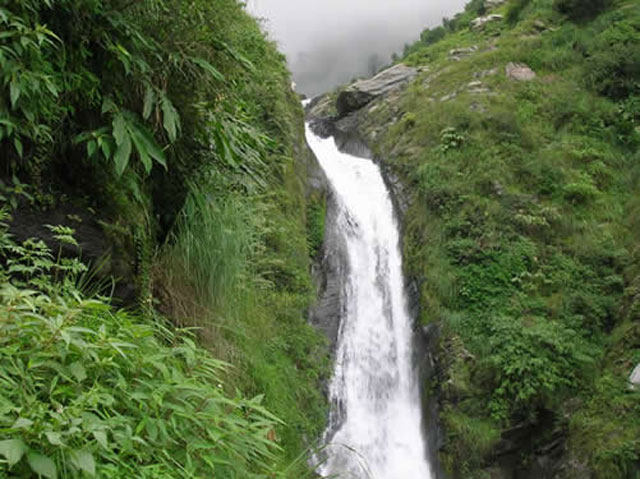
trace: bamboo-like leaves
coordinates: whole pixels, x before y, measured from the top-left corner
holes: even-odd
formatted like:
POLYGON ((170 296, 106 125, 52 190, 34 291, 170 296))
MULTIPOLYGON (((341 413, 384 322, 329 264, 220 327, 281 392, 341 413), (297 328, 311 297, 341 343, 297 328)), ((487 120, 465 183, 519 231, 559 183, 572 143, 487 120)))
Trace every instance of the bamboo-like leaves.
MULTIPOLYGON (((113 160, 115 172, 119 176, 123 174, 129 164, 134 151, 138 156, 146 173, 150 172, 155 162, 167 169, 166 158, 162 149, 147 129, 136 117, 133 113, 125 111, 116 111, 113 115, 110 135, 109 128, 104 127, 92 132, 86 132, 76 137, 74 143, 87 142, 87 154, 90 158, 95 156, 99 150, 106 160, 113 160)), ((105 111, 113 110, 114 106, 107 106, 105 111)), ((175 129, 175 119, 174 117, 172 125, 175 129)))
POLYGON ((224 81, 225 79, 224 75, 217 69, 207 61, 201 58, 193 57, 189 59, 195 64, 202 68, 205 72, 211 75, 215 80, 220 81, 224 81))
POLYGON ((177 139, 178 132, 180 128, 180 123, 179 116, 177 111, 167 96, 163 95, 161 99, 161 107, 163 115, 163 125, 168 135, 170 141, 173 142, 177 139))

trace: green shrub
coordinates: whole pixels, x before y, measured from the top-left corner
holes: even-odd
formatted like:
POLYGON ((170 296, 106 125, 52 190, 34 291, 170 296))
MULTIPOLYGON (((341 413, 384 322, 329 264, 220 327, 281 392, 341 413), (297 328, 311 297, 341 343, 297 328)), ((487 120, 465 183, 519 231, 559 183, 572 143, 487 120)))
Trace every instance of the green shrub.
POLYGON ((428 46, 438 42, 446 35, 446 31, 444 27, 440 26, 432 29, 426 29, 421 33, 420 38, 421 42, 425 45, 428 46))
POLYGON ((581 20, 593 18, 608 8, 613 4, 613 0, 554 0, 554 7, 560 12, 568 16, 574 20, 581 20))
POLYGON ((507 21, 511 24, 517 23, 520 19, 522 12, 528 7, 532 0, 511 0, 508 6, 506 17, 507 21))
POLYGON ((496 384, 493 390, 490 406, 493 417, 498 420, 507 420, 516 412, 534 411, 542 407, 552 407, 559 402, 566 391, 576 387, 582 372, 593 366, 598 356, 598 351, 580 337, 578 333, 556 322, 545 321, 541 318, 529 318, 523 321, 517 321, 511 318, 495 318, 491 323, 490 348, 492 352, 487 359, 487 365, 495 371, 496 384))
POLYGON ((573 182, 566 185, 563 189, 563 194, 566 200, 576 205, 585 204, 595 199, 598 195, 599 191, 594 185, 589 182, 573 182))
MULTIPOLYGON (((14 243, 3 228, 0 232, 0 252, 5 260, 0 275, 3 281, 0 291, 0 366, 2 370, 0 404, 0 428, 3 432, 0 442, 0 474, 15 477, 77 478, 85 475, 114 478, 180 478, 210 476, 225 478, 272 478, 274 460, 279 449, 274 442, 274 429, 279 421, 261 406, 261 398, 248 399, 227 396, 220 379, 226 365, 214 359, 185 331, 173 332, 164 326, 161 318, 152 319, 113 309, 104 298, 86 298, 76 287, 76 277, 83 267, 76 259, 55 259, 45 244, 28 241, 21 245, 14 243)), ((56 238, 73 245, 72 230, 53 228, 56 238)))
POLYGON ((640 63, 640 21, 631 22, 623 20, 619 20, 611 23, 605 30, 598 33, 587 45, 587 53, 588 57, 586 62, 585 77, 588 85, 600 93, 615 99, 624 99, 633 94, 639 93, 640 63))

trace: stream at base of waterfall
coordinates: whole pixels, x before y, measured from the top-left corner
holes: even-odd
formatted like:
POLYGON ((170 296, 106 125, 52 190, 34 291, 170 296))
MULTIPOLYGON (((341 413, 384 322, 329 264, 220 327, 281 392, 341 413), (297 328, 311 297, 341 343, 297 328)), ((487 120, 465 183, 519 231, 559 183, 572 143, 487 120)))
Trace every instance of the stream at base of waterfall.
POLYGON ((333 138, 323 139, 315 135, 307 125, 307 141, 327 176, 335 198, 338 233, 346 244, 347 262, 340 327, 333 374, 329 390, 331 405, 329 424, 324 437, 324 449, 318 456, 317 472, 325 477, 365 479, 432 479, 423 430, 420 394, 412 358, 412 321, 408 311, 407 297, 403 277, 399 230, 391 198, 378 166, 370 160, 352 156, 339 151, 333 138))

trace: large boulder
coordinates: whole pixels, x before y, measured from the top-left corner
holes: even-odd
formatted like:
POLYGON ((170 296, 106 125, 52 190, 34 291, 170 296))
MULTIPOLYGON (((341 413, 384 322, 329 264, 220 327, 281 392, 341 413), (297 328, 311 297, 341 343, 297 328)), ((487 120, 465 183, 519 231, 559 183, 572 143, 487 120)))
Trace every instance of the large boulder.
POLYGON ((418 70, 407 66, 403 64, 398 64, 379 73, 371 79, 357 81, 339 94, 336 104, 337 112, 341 117, 360 109, 376 98, 384 95, 398 88, 403 86, 417 76, 418 70))
POLYGON ((536 76, 536 74, 531 68, 524 64, 511 62, 507 65, 505 69, 507 77, 514 80, 519 81, 529 81, 533 80, 536 76))
POLYGON ((474 29, 482 29, 486 25, 493 22, 502 21, 503 16, 498 14, 492 14, 485 16, 476 18, 471 21, 471 27, 474 29))

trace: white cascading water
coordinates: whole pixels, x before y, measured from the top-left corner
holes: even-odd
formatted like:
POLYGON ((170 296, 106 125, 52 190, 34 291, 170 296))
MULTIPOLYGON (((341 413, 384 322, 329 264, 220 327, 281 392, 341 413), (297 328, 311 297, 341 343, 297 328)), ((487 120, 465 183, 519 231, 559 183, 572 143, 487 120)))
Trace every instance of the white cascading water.
POLYGON ((412 363, 412 330, 403 278, 398 228, 391 199, 378 166, 370 160, 355 157, 339 151, 333 138, 323 139, 315 135, 307 125, 307 140, 326 174, 336 196, 338 233, 344 237, 348 256, 348 273, 333 376, 330 386, 331 408, 329 426, 325 435, 324 460, 317 467, 318 473, 325 477, 368 479, 432 479, 422 427, 422 417, 417 375, 412 363))

